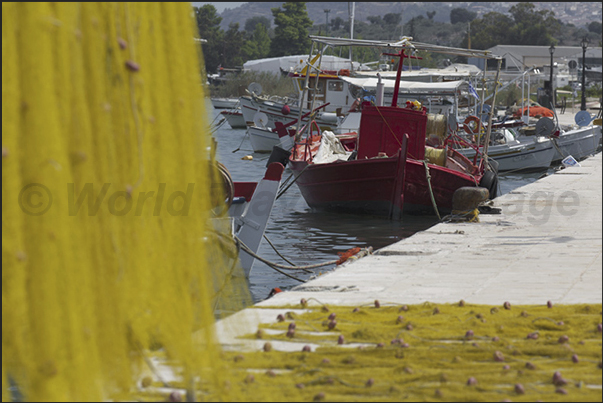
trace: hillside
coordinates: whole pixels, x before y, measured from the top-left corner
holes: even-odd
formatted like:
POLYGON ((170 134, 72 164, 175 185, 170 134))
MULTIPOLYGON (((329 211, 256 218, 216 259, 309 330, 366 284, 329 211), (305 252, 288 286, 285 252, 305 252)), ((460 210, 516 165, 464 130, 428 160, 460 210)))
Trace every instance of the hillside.
MULTIPOLYGON (((477 13, 478 17, 492 11, 508 14, 508 10, 517 2, 355 2, 355 20, 366 22, 368 16, 382 16, 388 13, 402 13, 403 23, 407 22, 414 17, 421 15, 425 16, 427 12, 435 12, 434 21, 450 23, 450 11, 455 8, 463 8, 477 13)), ((554 11, 556 19, 581 27, 593 21, 602 22, 603 10, 602 2, 533 2, 537 9, 545 8, 554 11)), ((239 23, 240 29, 244 27, 245 21, 249 18, 259 16, 273 20, 271 8, 281 7, 284 2, 249 2, 233 9, 226 9, 220 15, 223 19, 220 27, 225 30, 231 22, 239 23)), ((329 21, 338 17, 344 20, 349 21, 348 2, 306 2, 309 17, 317 24, 325 24, 326 18, 325 9, 329 9, 329 21)))

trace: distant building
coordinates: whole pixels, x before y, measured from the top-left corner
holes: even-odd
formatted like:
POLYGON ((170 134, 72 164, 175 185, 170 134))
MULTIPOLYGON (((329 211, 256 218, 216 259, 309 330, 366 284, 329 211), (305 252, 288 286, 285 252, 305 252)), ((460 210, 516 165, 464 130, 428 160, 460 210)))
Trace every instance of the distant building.
MULTIPOLYGON (((285 74, 303 69, 308 58, 308 54, 303 55, 297 55, 260 59, 247 61, 243 66, 243 71, 251 71, 268 72, 276 74, 285 74)), ((324 55, 321 62, 321 69, 337 71, 344 69, 352 70, 352 64, 349 59, 328 55, 324 55)), ((353 70, 357 70, 361 65, 357 62, 353 62, 353 70)))
MULTIPOLYGON (((516 72, 520 72, 531 67, 535 67, 549 69, 551 57, 548 46, 499 45, 486 50, 503 57, 502 66, 502 71, 507 73, 516 72)), ((582 48, 578 46, 559 46, 555 48, 553 56, 553 63, 560 63, 570 65, 572 60, 577 64, 579 70, 583 64, 582 57, 582 48)), ((587 47, 586 54, 586 67, 598 67, 602 65, 602 49, 599 47, 587 47)), ((476 66, 483 70, 484 68, 484 59, 469 58, 468 63, 476 66)), ((488 70, 496 69, 495 61, 489 61, 488 70)))

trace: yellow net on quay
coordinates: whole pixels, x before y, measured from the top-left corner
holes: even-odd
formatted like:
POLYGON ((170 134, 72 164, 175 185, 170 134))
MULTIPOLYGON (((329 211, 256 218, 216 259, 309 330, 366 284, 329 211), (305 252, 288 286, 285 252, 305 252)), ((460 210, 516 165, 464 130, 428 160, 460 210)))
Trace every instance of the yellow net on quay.
POLYGON ((148 365, 147 351, 161 351, 183 371, 179 374, 190 387, 201 368, 214 367, 208 374, 218 385, 221 376, 216 340, 210 328, 215 316, 238 309, 251 300, 245 283, 230 280, 240 271, 228 223, 213 219, 211 197, 219 180, 209 151, 210 141, 201 74, 201 53, 190 3, 22 3, 2 3, 2 358, 2 401, 91 401, 128 399, 148 365))
POLYGON ((243 337, 263 343, 263 348, 245 352, 229 351, 221 356, 235 368, 228 386, 223 393, 227 400, 235 400, 242 390, 246 397, 243 401, 558 401, 601 401, 601 304, 522 306, 494 306, 459 303, 451 304, 390 305, 382 304, 360 307, 324 306, 312 300, 312 306, 260 307, 280 312, 272 323, 260 325, 257 332, 243 337))

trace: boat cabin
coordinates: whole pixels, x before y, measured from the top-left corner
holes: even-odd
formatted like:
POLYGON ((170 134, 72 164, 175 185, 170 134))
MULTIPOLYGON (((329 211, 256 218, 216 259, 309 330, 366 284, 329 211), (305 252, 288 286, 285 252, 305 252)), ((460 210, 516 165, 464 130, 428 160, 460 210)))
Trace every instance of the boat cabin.
POLYGON ((390 156, 397 154, 400 148, 405 134, 409 135, 407 149, 407 154, 409 158, 421 160, 425 157, 426 128, 428 119, 426 109, 415 110, 410 108, 377 107, 364 104, 361 118, 358 141, 357 159, 372 158, 383 154, 390 156))
POLYGON ((348 83, 341 79, 350 74, 349 70, 342 69, 342 70, 317 74, 314 73, 309 75, 308 88, 307 92, 303 90, 306 78, 304 73, 290 73, 289 75, 293 80, 295 87, 299 94, 299 101, 298 105, 302 105, 304 109, 312 109, 322 104, 329 103, 325 110, 327 112, 337 112, 344 113, 348 111, 361 91, 351 87, 348 83), (318 80, 318 86, 316 82, 317 78, 318 80), (311 105, 314 100, 314 106, 311 105))

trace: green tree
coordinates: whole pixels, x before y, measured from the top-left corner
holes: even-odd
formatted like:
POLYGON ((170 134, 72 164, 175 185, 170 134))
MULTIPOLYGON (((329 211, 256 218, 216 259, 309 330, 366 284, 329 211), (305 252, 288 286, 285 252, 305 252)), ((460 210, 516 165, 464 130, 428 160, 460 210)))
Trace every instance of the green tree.
POLYGON ((246 41, 243 32, 239 31, 239 23, 231 23, 228 30, 224 35, 224 39, 222 43, 221 56, 221 61, 222 67, 235 68, 233 67, 242 66, 244 61, 242 49, 246 41))
POLYGON ((477 17, 477 13, 467 10, 463 8, 453 8, 450 13, 450 20, 451 24, 464 23, 471 22, 477 17))
POLYGON ((603 27, 601 22, 592 22, 587 25, 587 27, 589 32, 601 34, 603 27))
POLYGON ((273 14, 275 23, 274 36, 270 46, 270 56, 275 57, 308 53, 311 45, 311 41, 308 37, 308 29, 312 27, 313 23, 308 16, 305 2, 287 2, 282 4, 282 8, 271 8, 273 14))
POLYGON ((436 13, 436 11, 432 11, 430 12, 426 12, 426 14, 429 20, 433 20, 434 17, 436 13))
POLYGON ((386 24, 391 25, 397 25, 401 20, 401 14, 397 13, 388 13, 383 16, 383 20, 386 24))
POLYGON ((533 3, 523 2, 515 5, 508 10, 513 17, 514 23, 509 30, 510 35, 507 43, 517 45, 533 45, 538 46, 549 45, 556 42, 553 35, 557 30, 561 29, 563 24, 554 17, 554 12, 546 9, 537 11, 533 3))
POLYGON ((255 17, 250 18, 245 21, 244 30, 249 33, 253 33, 255 31, 257 24, 261 24, 265 27, 267 32, 269 30, 271 25, 270 20, 266 17, 259 16, 255 16, 255 17))
MULTIPOLYGON (((483 15, 482 19, 475 19, 471 24, 471 49, 486 49, 501 44, 512 44, 509 40, 509 31, 512 27, 513 21, 509 16, 496 12, 491 12, 483 15)), ((466 48, 468 43, 468 38, 466 33, 460 47, 466 48)))
POLYGON ((270 49, 270 40, 266 26, 262 23, 258 23, 255 28, 251 36, 245 43, 242 48, 243 53, 245 56, 246 60, 253 60, 258 59, 265 58, 269 55, 270 49))
POLYGON ((378 25, 382 23, 382 19, 381 16, 368 16, 367 19, 372 25, 378 25))
POLYGON ((207 43, 202 45, 203 54, 207 73, 216 73, 217 69, 221 62, 221 53, 222 43, 224 39, 223 32, 220 28, 220 24, 223 19, 217 15, 216 8, 212 5, 208 4, 201 7, 193 7, 199 33, 199 38, 207 40, 207 43))
POLYGON ((331 28, 333 30, 339 30, 344 23, 344 21, 340 16, 330 20, 331 28))

